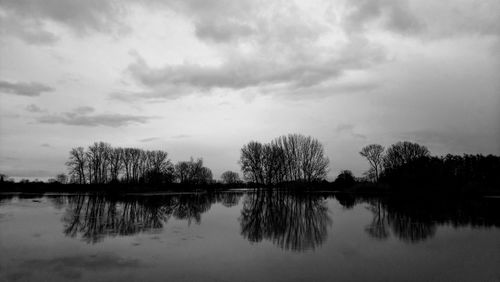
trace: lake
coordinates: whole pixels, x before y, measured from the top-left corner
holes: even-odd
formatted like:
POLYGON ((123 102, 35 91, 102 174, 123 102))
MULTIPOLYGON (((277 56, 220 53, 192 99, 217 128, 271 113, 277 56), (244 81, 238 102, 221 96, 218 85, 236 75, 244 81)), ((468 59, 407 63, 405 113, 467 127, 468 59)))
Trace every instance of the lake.
POLYGON ((500 281, 500 198, 485 198, 470 200, 431 201, 419 199, 359 198, 343 194, 314 192, 306 193, 232 191, 220 193, 144 194, 113 196, 98 195, 28 194, 0 194, 0 281, 350 281, 500 281))

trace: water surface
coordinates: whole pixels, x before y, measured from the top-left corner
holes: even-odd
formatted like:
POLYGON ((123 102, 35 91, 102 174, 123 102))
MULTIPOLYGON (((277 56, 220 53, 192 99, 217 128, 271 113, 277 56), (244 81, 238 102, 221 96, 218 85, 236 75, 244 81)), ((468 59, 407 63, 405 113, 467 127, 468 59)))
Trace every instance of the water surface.
POLYGON ((0 281, 333 281, 500 281, 500 198, 490 198, 471 200, 428 201, 411 199, 364 199, 328 193, 228 192, 222 193, 106 196, 100 195, 0 195, 0 281))

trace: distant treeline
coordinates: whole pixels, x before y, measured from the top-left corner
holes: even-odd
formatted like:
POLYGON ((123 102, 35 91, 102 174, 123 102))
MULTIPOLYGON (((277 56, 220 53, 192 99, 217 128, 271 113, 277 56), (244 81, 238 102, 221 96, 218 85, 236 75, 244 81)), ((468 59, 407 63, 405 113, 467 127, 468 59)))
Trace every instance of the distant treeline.
MULTIPOLYGON (((372 144, 362 148, 360 154, 368 160, 370 168, 365 174, 367 181, 377 183, 379 187, 385 185, 390 188, 392 192, 407 192, 411 190, 428 193, 435 192, 439 193, 446 192, 458 193, 469 192, 479 193, 500 190, 500 157, 491 155, 460 155, 431 156, 430 151, 424 146, 406 141, 393 144, 386 150, 382 145, 372 144)), ((356 181, 349 171, 343 171, 336 181, 344 186, 354 186, 356 181)))
POLYGON ((203 165, 203 159, 185 161, 181 161, 174 165, 168 158, 168 153, 160 150, 144 150, 136 148, 114 148, 110 144, 102 142, 97 142, 87 148, 79 147, 71 149, 69 159, 66 163, 69 169, 69 178, 68 182, 80 184, 130 183, 139 184, 162 184, 176 182, 186 184, 204 184, 212 182, 213 178, 211 170, 203 165))
MULTIPOLYGON (((67 163, 69 174, 60 174, 49 182, 72 184, 92 184, 99 190, 102 185, 115 184, 137 187, 146 184, 158 191, 159 187, 177 190, 189 186, 213 189, 217 189, 224 186, 228 188, 249 187, 281 187, 308 190, 314 189, 367 192, 395 192, 450 193, 454 194, 469 193, 500 193, 500 157, 491 155, 459 155, 432 156, 428 148, 422 145, 406 141, 397 142, 386 148, 378 144, 367 145, 361 149, 360 155, 367 159, 370 167, 363 177, 357 178, 348 170, 343 170, 333 182, 326 181, 329 163, 329 159, 325 156, 324 147, 317 139, 299 134, 291 134, 278 137, 268 143, 252 141, 241 147, 239 163, 244 177, 241 181, 238 172, 226 171, 221 175, 222 181, 218 182, 213 179, 212 171, 203 165, 203 159, 183 161, 173 164, 165 151, 114 147, 107 143, 97 142, 86 148, 78 147, 71 149, 67 163)), ((6 176, 2 175, 0 181, 4 182, 6 176)), ((20 181, 25 184, 30 181, 20 181)))
MULTIPOLYGON (((56 178, 56 182, 64 182, 82 184, 128 183, 141 184, 161 184, 178 183, 192 185, 206 185, 214 182, 211 170, 203 165, 203 159, 182 161, 174 165, 168 158, 168 153, 160 150, 149 151, 136 148, 114 148, 109 143, 97 142, 87 148, 79 147, 71 149, 69 159, 66 163, 69 169, 69 179, 65 180, 61 176, 56 178)), ((276 138, 272 142, 264 144, 254 141, 247 143, 241 150, 240 163, 244 178, 250 185, 265 186, 276 185, 284 183, 312 183, 324 180, 327 174, 329 161, 324 152, 323 145, 316 139, 298 134, 292 134, 276 138)), ((242 183, 237 172, 227 171, 221 175, 223 183, 234 185, 242 183)))

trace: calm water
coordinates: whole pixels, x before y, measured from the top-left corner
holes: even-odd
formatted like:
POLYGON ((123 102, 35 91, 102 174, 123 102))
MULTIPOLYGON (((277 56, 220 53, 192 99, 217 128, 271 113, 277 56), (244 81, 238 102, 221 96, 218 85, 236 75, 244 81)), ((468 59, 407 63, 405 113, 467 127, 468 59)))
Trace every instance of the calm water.
POLYGON ((31 196, 25 195, 0 195, 0 281, 245 281, 500 281, 500 199, 494 198, 463 202, 459 201, 435 202, 411 200, 359 199, 324 193, 311 193, 304 195, 285 193, 257 193, 230 192, 214 194, 149 195, 110 196, 60 195, 31 196))

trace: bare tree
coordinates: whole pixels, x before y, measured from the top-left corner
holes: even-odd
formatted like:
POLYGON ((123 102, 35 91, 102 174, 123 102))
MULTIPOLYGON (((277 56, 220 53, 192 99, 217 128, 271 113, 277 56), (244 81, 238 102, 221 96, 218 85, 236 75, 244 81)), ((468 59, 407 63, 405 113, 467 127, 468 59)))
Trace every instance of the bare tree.
POLYGON ((387 150, 386 154, 384 158, 383 164, 385 169, 393 169, 401 166, 422 157, 427 157, 431 155, 427 147, 420 145, 416 143, 412 143, 407 141, 403 141, 392 145, 387 150))
POLYGON ((67 163, 72 178, 72 182, 85 184, 87 181, 91 184, 124 181, 128 183, 137 183, 142 182, 147 183, 170 182, 173 180, 174 170, 166 152, 158 150, 154 151, 146 151, 135 148, 113 148, 110 144, 102 142, 95 142, 86 150, 82 147, 75 148, 70 151, 70 157, 67 163))
POLYGON ((72 148, 70 152, 70 157, 66 164, 69 168, 69 173, 73 182, 80 184, 86 184, 86 178, 85 171, 87 164, 87 160, 84 148, 82 147, 72 148))
POLYGON ((123 161, 122 161, 124 150, 121 148, 112 148, 108 157, 109 163, 110 177, 110 181, 114 182, 118 182, 120 173, 122 171, 123 165, 123 161))
POLYGON ((222 173, 221 178, 224 184, 235 184, 240 183, 240 178, 238 173, 236 172, 230 171, 226 171, 222 173))
POLYGON ((213 176, 212 171, 208 168, 203 166, 199 171, 196 178, 196 184, 207 184, 212 183, 213 179, 213 176))
POLYGON ((287 181, 306 181, 308 182, 317 181, 325 178, 328 170, 329 160, 324 154, 324 149, 321 143, 317 140, 311 137, 298 134, 290 134, 290 135, 278 137, 270 143, 264 145, 253 141, 244 146, 241 150, 240 163, 245 178, 259 184, 275 184, 287 181))
POLYGON ((318 140, 314 139, 310 136, 306 137, 302 135, 292 135, 299 140, 301 155, 300 161, 301 165, 301 170, 303 174, 303 180, 310 182, 313 181, 317 181, 325 178, 326 176, 329 163, 329 159, 324 155, 324 150, 322 144, 318 140))
POLYGON ((383 168, 384 152, 385 148, 381 145, 377 144, 371 144, 362 148, 361 152, 360 150, 360 155, 366 158, 368 161, 370 165, 370 170, 372 170, 374 174, 375 182, 378 182, 380 173, 381 173, 383 168))
POLYGON ((141 150, 136 148, 132 148, 130 151, 130 155, 129 155, 131 163, 131 181, 135 183, 139 182, 140 171, 141 157, 141 150))
POLYGON ((258 184, 265 184, 264 178, 263 161, 265 156, 264 153, 264 149, 262 144, 255 141, 251 141, 241 149, 240 163, 243 174, 246 179, 258 184))
POLYGON ((87 153, 86 152, 88 162, 90 182, 93 183, 106 183, 108 180, 108 175, 109 157, 111 153, 112 148, 110 144, 103 142, 95 142, 93 145, 89 146, 87 153))
POLYGON ((195 161, 191 157, 190 161, 178 162, 175 166, 175 173, 180 183, 187 184, 206 184, 212 182, 213 176, 211 170, 203 166, 203 160, 200 158, 195 161))
POLYGON ((172 177, 174 168, 171 162, 168 158, 168 153, 163 151, 147 151, 146 154, 148 155, 147 160, 147 171, 145 174, 146 181, 152 183, 158 183, 164 181, 169 182, 172 177))
POLYGON ((132 176, 132 151, 135 149, 131 148, 124 148, 122 154, 121 158, 123 167, 125 171, 125 180, 127 183, 131 182, 132 176))
POLYGON ((175 166, 175 173, 177 178, 180 183, 187 183, 189 178, 189 162, 181 161, 183 162, 178 162, 175 166))

